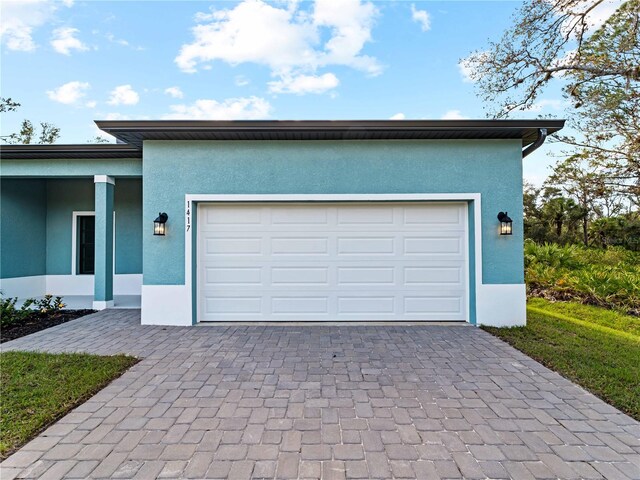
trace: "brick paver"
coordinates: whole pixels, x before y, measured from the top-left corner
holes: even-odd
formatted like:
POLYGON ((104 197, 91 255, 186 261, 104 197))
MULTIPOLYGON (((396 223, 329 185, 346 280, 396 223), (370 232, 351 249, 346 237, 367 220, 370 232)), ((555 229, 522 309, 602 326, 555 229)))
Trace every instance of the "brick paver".
POLYGON ((127 353, 141 357, 141 362, 2 463, 1 479, 16 478, 516 478, 640 478, 640 424, 482 330, 469 326, 220 326, 175 327, 141 326, 137 310, 108 310, 4 344, 2 350, 80 351, 101 354, 127 353))

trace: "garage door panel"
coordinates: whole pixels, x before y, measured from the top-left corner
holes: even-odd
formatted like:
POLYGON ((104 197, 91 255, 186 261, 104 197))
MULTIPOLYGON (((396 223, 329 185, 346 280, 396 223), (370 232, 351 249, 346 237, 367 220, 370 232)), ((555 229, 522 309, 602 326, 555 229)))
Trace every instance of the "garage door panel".
POLYGON ((344 226, 357 225, 359 229, 363 226, 373 226, 378 227, 382 225, 394 226, 394 217, 395 209, 382 205, 343 205, 339 208, 336 208, 337 214, 337 225, 344 226))
POLYGON ((270 209, 271 213, 271 223, 274 230, 295 226, 293 231, 299 231, 298 227, 301 225, 320 225, 326 227, 329 223, 329 211, 326 209, 321 209, 305 206, 284 205, 286 206, 273 207, 270 209))
POLYGON ((259 296, 205 296, 204 303, 205 308, 204 312, 205 318, 219 314, 225 315, 232 314, 252 315, 254 316, 259 315, 262 311, 263 298, 260 294, 259 296))
POLYGON ((463 287, 462 283, 464 278, 464 273, 461 266, 451 267, 427 266, 410 266, 404 268, 404 284, 407 286, 429 286, 446 284, 449 285, 453 284, 463 287))
POLYGON ((406 255, 427 255, 431 256, 452 255, 461 255, 463 252, 463 239, 456 235, 436 237, 428 236, 416 237, 404 237, 404 249, 403 253, 406 255))
POLYGON ((222 255, 226 256, 231 255, 257 255, 262 253, 263 249, 263 242, 261 237, 235 237, 216 238, 216 237, 206 239, 203 251, 205 255, 213 255, 215 256, 222 255))
POLYGON ((395 274, 396 266, 381 267, 365 266, 336 266, 337 278, 337 285, 341 286, 362 285, 369 285, 374 284, 378 285, 393 286, 395 282, 396 275, 395 274))
POLYGON ((465 320, 467 315, 466 208, 465 204, 272 204, 212 205, 202 206, 198 224, 198 284, 199 320, 204 321, 267 321, 271 320, 322 321, 465 320))
POLYGON ((321 255, 325 256, 329 254, 329 240, 325 237, 286 237, 275 237, 270 239, 270 250, 272 255, 321 255))
POLYGON ((284 314, 290 315, 295 314, 301 314, 305 315, 312 314, 329 315, 329 300, 328 296, 298 296, 286 295, 284 296, 275 296, 271 297, 271 312, 273 315, 284 314))
POLYGON ((204 279, 207 285, 231 285, 235 286, 240 285, 263 285, 262 272, 262 268, 258 267, 207 267, 204 272, 204 279))
POLYGON ((229 208, 221 207, 213 209, 207 209, 205 219, 207 225, 224 228, 224 226, 231 225, 235 226, 242 225, 260 225, 262 222, 262 209, 257 209, 246 206, 244 207, 229 208))
POLYGON ((404 311, 413 314, 433 314, 444 313, 452 315, 461 314, 463 309, 462 300, 459 294, 448 296, 444 295, 418 296, 409 296, 404 298, 404 311))
POLYGON ((403 221, 405 226, 419 226, 423 227, 436 226, 440 229, 445 228, 453 228, 457 227, 464 228, 464 216, 461 209, 452 209, 450 204, 431 204, 429 208, 425 209, 423 205, 417 205, 408 205, 403 208, 403 221))
POLYGON ((392 315, 397 313, 396 300, 395 296, 387 296, 373 295, 369 296, 365 295, 352 296, 338 295, 337 314, 365 314, 374 316, 388 314, 392 315))
POLYGON ((271 286, 292 286, 301 285, 324 286, 329 286, 330 267, 304 266, 293 266, 289 267, 281 266, 270 268, 271 276, 271 286))
POLYGON ((396 252, 395 241, 394 237, 386 236, 342 236, 337 238, 337 255, 342 256, 355 255, 359 256, 366 255, 392 255, 396 252))

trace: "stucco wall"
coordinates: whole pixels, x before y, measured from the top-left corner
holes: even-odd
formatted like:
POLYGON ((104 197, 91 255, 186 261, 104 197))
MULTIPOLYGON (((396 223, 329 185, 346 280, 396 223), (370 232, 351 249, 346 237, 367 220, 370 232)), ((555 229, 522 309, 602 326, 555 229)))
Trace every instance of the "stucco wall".
MULTIPOLYGON (((48 180, 47 185, 47 275, 65 275, 71 273, 72 211, 93 211, 95 198, 93 178, 88 179, 70 179, 48 180)), ((116 179, 115 192, 116 230, 116 274, 142 273, 142 187, 140 179, 116 179)))
POLYGON ((46 192, 46 181, 29 179, 17 180, 1 179, 0 184, 0 278, 11 278, 41 275, 45 274, 46 268, 46 208, 45 204, 46 192))
POLYGON ((483 284, 523 284, 522 165, 520 140, 466 141, 351 141, 281 142, 145 141, 143 156, 143 256, 145 285, 183 285, 185 267, 184 194, 234 194, 427 193, 482 193, 483 284), (497 213, 506 209, 514 222, 514 236, 499 237, 497 213), (167 237, 153 237, 151 223, 160 210, 169 214, 167 237))

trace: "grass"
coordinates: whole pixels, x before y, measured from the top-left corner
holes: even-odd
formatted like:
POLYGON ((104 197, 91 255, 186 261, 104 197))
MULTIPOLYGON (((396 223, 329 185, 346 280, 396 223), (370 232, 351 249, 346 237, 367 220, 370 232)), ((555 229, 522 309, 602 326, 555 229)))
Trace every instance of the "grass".
POLYGON ((549 368, 580 385, 605 401, 636 419, 640 420, 640 348, 640 322, 639 318, 600 308, 573 303, 558 302, 554 303, 541 299, 531 299, 527 309, 528 315, 526 327, 499 328, 482 327, 549 368))
POLYGON ((135 358, 122 355, 112 356, 100 356, 84 354, 54 354, 27 352, 5 352, 0 354, 1 401, 0 406, 0 458, 5 458, 52 423, 97 392, 137 362, 135 358))
POLYGON ((627 250, 620 247, 612 247, 605 249, 588 248, 580 245, 571 245, 563 246, 555 244, 539 245, 529 240, 525 244, 525 278, 530 296, 567 301, 576 301, 581 303, 619 310, 640 317, 640 253, 627 250))

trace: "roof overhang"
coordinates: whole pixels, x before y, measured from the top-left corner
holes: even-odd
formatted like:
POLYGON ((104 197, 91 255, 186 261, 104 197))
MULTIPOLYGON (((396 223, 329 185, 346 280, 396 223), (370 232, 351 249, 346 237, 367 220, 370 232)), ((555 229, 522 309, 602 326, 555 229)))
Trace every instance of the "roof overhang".
POLYGON ((192 121, 96 121, 97 127, 121 141, 141 148, 144 140, 407 140, 476 139, 521 139, 523 148, 535 141, 541 128, 546 128, 550 135, 558 131, 564 126, 564 120, 348 120, 328 121, 324 120, 284 121, 192 121))
POLYGON ((142 158, 142 152, 140 148, 136 146, 121 144, 105 144, 80 144, 14 145, 4 145, 0 146, 0 157, 3 159, 117 159, 142 158))
POLYGON ((539 120, 351 120, 329 121, 322 120, 302 121, 95 121, 99 128, 122 142, 117 144, 31 145, 1 145, 0 157, 4 159, 78 159, 141 158, 143 141, 148 140, 255 140, 261 141, 278 140, 292 141, 327 140, 422 140, 503 139, 520 140, 523 148, 535 142, 541 129, 546 129, 549 135, 563 128, 565 120, 539 120))

